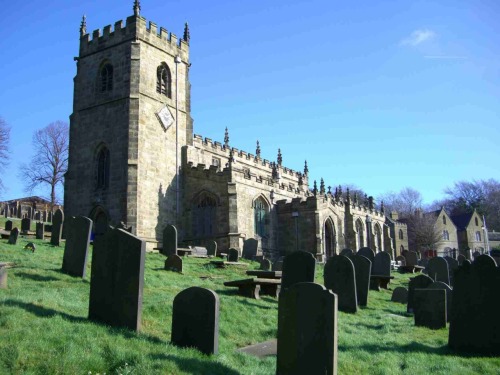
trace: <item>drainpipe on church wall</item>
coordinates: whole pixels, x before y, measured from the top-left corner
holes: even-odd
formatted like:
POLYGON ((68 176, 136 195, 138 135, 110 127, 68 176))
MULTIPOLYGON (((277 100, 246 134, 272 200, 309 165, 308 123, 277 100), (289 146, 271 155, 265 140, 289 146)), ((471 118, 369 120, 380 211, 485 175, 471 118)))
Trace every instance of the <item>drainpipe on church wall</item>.
POLYGON ((176 224, 179 228, 180 204, 180 185, 179 180, 180 176, 179 169, 179 135, 178 112, 178 106, 179 102, 178 97, 179 92, 178 89, 178 65, 182 62, 181 57, 177 55, 174 60, 176 69, 176 113, 175 117, 176 127, 176 145, 175 149, 176 155, 176 224))

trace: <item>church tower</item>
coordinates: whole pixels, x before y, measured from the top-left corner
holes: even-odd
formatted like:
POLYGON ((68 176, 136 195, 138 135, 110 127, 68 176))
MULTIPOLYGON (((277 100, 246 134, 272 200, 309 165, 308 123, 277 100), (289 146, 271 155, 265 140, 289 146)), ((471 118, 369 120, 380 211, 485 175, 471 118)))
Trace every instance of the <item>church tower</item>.
POLYGON ((66 175, 64 205, 68 216, 84 215, 94 220, 94 230, 99 233, 106 224, 117 225, 121 222, 132 228, 132 232, 152 244, 161 239, 161 232, 166 223, 175 224, 180 207, 179 174, 182 147, 193 143, 193 130, 190 112, 189 53, 189 30, 186 23, 182 39, 151 22, 147 23, 140 13, 140 2, 136 0, 133 5, 133 15, 127 18, 124 26, 122 21, 116 22, 113 29, 109 26, 93 31, 92 36, 87 33, 85 15, 80 26, 80 45, 74 87, 73 113, 70 117, 70 142, 68 171, 66 175))

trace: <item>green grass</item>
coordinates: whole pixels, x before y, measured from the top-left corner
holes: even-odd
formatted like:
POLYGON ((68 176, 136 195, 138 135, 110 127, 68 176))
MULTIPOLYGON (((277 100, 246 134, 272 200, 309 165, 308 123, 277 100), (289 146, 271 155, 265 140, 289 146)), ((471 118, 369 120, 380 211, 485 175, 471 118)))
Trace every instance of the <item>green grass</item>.
MULTIPOLYGON (((207 259, 184 258, 184 275, 163 270, 164 257, 158 254, 147 254, 146 259, 141 333, 108 327, 87 320, 90 282, 90 265, 85 280, 74 278, 61 273, 63 247, 51 247, 47 242, 20 237, 17 245, 7 245, 5 240, 0 241, 0 261, 16 262, 17 267, 8 270, 8 289, 0 289, 0 373, 31 374, 157 374, 275 374, 276 357, 261 359, 236 352, 237 348, 275 338, 277 331, 277 300, 270 297, 263 297, 260 301, 238 296, 236 289, 223 287, 223 281, 246 277, 243 269, 217 269, 207 265, 207 259), (193 285, 212 289, 220 295, 220 326, 219 355, 206 356, 193 349, 181 349, 170 344, 172 304, 173 299, 178 292, 193 285), (22 248, 29 242, 34 242, 37 247, 35 254, 22 248)), ((500 358, 480 358, 455 354, 447 348, 448 329, 434 331, 414 326, 413 318, 406 314, 406 306, 390 302, 391 291, 369 292, 369 306, 353 314, 338 313, 338 374, 498 374, 500 367, 500 358)), ((406 286, 409 276, 397 274, 389 287, 406 286)), ((317 271, 317 280, 322 283, 322 267, 317 271)), ((249 268, 257 268, 257 263, 251 262, 249 268)))

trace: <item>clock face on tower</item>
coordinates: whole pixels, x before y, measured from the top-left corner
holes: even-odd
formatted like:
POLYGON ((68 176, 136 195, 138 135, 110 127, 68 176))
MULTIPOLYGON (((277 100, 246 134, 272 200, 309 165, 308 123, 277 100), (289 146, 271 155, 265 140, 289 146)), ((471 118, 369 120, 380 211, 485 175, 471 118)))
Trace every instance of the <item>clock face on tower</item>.
POLYGON ((174 121, 174 119, 170 111, 167 106, 166 106, 156 113, 156 114, 165 132, 172 125, 174 121))

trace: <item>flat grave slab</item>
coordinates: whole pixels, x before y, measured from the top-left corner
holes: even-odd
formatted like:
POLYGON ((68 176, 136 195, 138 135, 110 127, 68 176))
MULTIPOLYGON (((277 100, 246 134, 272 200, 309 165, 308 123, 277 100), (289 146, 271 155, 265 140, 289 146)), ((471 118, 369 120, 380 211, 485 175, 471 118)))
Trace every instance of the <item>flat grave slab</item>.
POLYGON ((274 279, 281 279, 282 277, 282 271, 275 271, 255 270, 250 270, 246 271, 246 275, 261 277, 259 278, 274 279))
POLYGON ((264 342, 237 349, 237 351, 250 355, 260 358, 276 355, 277 353, 277 339, 273 339, 264 342))

